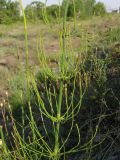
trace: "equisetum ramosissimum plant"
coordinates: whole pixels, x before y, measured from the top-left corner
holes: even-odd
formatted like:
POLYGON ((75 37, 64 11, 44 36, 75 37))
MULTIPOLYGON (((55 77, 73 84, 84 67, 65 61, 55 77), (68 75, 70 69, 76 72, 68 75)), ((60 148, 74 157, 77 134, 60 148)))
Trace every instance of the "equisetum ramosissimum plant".
MULTIPOLYGON (((60 45, 60 54, 58 64, 58 69, 56 73, 50 68, 45 56, 43 44, 41 38, 40 43, 40 47, 38 50, 39 57, 41 65, 42 75, 44 77, 43 81, 40 85, 44 84, 44 91, 38 88, 38 84, 33 72, 29 69, 29 65, 28 56, 29 52, 27 34, 27 26, 26 19, 24 11, 21 0, 19 0, 24 20, 25 34, 26 58, 26 71, 27 87, 27 91, 29 111, 29 118, 28 116, 30 134, 27 140, 25 138, 25 113, 23 105, 22 108, 22 126, 19 126, 22 128, 22 132, 19 132, 17 128, 16 123, 13 118, 11 109, 9 106, 11 121, 12 119, 13 128, 12 137, 14 143, 12 147, 13 151, 9 151, 6 145, 3 147, 5 155, 1 155, 1 159, 29 160, 27 159, 34 160, 42 159, 57 160, 63 159, 66 160, 67 155, 76 153, 82 150, 87 150, 88 146, 93 147, 96 146, 91 146, 94 139, 97 133, 98 129, 98 125, 97 125, 94 133, 89 141, 83 145, 81 145, 81 135, 79 126, 75 120, 76 116, 78 115, 82 105, 82 101, 85 93, 88 86, 89 80, 89 73, 84 72, 83 65, 83 63, 79 64, 74 55, 74 52, 72 48, 70 31, 70 27, 67 23, 67 13, 70 0, 66 1, 63 19, 63 25, 62 29, 59 33, 60 45), (69 139, 75 130, 77 141, 72 147, 68 147, 69 139), (36 122, 33 110, 34 105, 37 106, 38 112, 37 119, 40 119, 40 122, 36 122), (33 91, 36 98, 35 104, 31 103, 31 87, 33 91), (62 135, 66 132, 67 132, 63 138, 62 135), (63 127, 67 124, 68 128, 63 127), (62 133, 63 128, 64 128, 63 134, 62 133)), ((46 8, 44 6, 43 11, 43 16, 46 23, 48 23, 46 12, 46 8)), ((21 93, 21 102, 24 98, 21 93)))

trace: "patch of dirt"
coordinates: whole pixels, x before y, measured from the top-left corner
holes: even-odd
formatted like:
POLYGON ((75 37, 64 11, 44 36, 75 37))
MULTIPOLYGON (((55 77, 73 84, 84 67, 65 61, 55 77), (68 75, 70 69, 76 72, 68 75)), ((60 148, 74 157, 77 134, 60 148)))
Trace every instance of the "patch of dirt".
POLYGON ((80 47, 80 38, 76 37, 73 39, 72 40, 72 44, 73 46, 71 47, 76 48, 80 47))
POLYGON ((18 63, 16 62, 18 62, 17 58, 13 55, 6 55, 2 57, 1 56, 0 63, 0 67, 7 68, 8 68, 8 70, 16 71, 17 69, 18 63))
POLYGON ((6 40, 2 40, 2 42, 0 42, 0 47, 4 47, 2 46, 7 47, 10 46, 8 47, 14 46, 15 41, 14 41, 10 39, 11 40, 4 41, 6 40))
MULTIPOLYGON (((54 53, 52 52, 57 53, 60 51, 60 44, 59 40, 55 39, 54 40, 50 39, 52 40, 48 42, 45 42, 44 47, 45 45, 45 51, 48 53, 54 53)), ((74 48, 78 48, 80 45, 80 38, 76 37, 75 37, 73 38, 72 38, 71 42, 72 44, 73 49, 74 48)))

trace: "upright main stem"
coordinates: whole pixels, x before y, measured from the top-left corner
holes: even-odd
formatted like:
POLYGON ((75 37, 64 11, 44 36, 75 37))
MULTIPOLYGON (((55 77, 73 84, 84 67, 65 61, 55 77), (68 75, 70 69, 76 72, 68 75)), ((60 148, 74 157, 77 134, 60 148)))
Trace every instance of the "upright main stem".
POLYGON ((70 0, 67 0, 64 13, 63 20, 63 27, 62 40, 62 51, 61 64, 61 71, 64 75, 64 67, 65 59, 66 45, 66 28, 67 14, 70 0))
POLYGON ((59 101, 57 109, 57 120, 59 121, 56 122, 55 131, 55 142, 54 153, 56 157, 56 160, 59 156, 59 140, 60 126, 61 111, 62 102, 62 98, 63 86, 63 81, 61 81, 60 84, 59 101))
MULTIPOLYGON (((55 157, 53 157, 57 160, 59 159, 60 149, 59 144, 60 146, 59 142, 60 132, 61 116, 61 112, 62 100, 63 86, 64 84, 63 79, 61 79, 60 84, 59 98, 58 102, 57 111, 57 119, 58 121, 56 122, 55 129, 55 139, 54 154, 55 157)), ((66 26, 67 14, 69 3, 70 0, 67 0, 64 13, 63 22, 63 30, 62 43, 63 43, 61 62, 61 73, 64 74, 64 66, 65 60, 64 62, 65 58, 64 60, 65 55, 66 45, 66 26)))

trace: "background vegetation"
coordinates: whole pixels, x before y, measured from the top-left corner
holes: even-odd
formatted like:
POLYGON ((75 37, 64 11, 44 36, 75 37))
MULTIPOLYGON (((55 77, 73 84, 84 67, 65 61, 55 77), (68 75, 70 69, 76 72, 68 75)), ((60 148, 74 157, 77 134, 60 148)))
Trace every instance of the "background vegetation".
MULTIPOLYGON (((46 13, 48 20, 58 19, 56 18, 61 17, 62 17, 64 13, 65 3, 66 5, 67 0, 63 0, 62 4, 61 6, 55 5, 47 6, 43 3, 39 1, 34 1, 27 5, 25 9, 25 12, 27 19, 35 21, 38 20, 43 20, 45 19, 44 15, 46 15, 43 13, 48 12, 46 13)), ((95 0, 72 0, 69 5, 67 15, 68 17, 72 17, 76 16, 81 18, 84 19, 91 16, 95 15, 97 16, 101 16, 105 15, 106 11, 105 7, 103 3, 98 3, 96 4, 95 0)), ((14 22, 19 21, 23 18, 22 17, 19 4, 16 0, 15 2, 10 0, 0 0, 0 24, 8 24, 14 22)))
POLYGON ((5 24, 9 24, 9 23, 18 21, 20 18, 20 11, 19 2, 16 1, 14 2, 10 0, 0 0, 0 24, 5 23, 5 24))

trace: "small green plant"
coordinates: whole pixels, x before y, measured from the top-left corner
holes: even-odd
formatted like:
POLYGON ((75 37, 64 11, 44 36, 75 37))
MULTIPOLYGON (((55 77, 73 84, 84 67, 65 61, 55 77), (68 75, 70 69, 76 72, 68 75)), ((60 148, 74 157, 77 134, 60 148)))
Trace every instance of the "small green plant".
POLYGON ((93 67, 93 71, 92 75, 95 76, 93 78, 96 82, 96 84, 100 87, 104 86, 105 82, 106 84, 107 78, 107 58, 105 59, 99 59, 95 57, 94 56, 92 67, 93 67))

